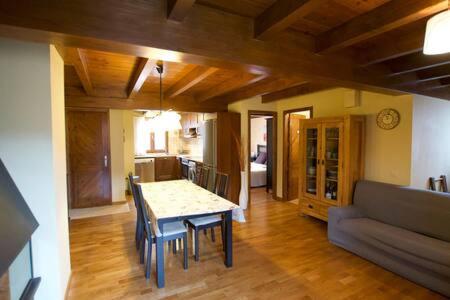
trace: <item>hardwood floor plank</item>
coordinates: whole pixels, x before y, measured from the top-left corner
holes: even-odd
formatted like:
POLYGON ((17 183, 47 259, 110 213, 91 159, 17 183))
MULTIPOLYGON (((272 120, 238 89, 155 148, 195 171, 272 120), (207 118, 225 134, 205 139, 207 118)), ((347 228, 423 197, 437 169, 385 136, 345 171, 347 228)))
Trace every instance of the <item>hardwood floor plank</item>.
POLYGON ((134 205, 130 202, 131 212, 71 221, 70 230, 72 277, 68 299, 278 299, 446 299, 440 295, 406 280, 328 242, 326 232, 326 223, 312 218, 298 216, 298 210, 296 204, 275 201, 261 189, 253 189, 250 208, 246 213, 247 223, 233 223, 234 253, 234 266, 228 269, 223 264, 224 257, 220 237, 213 243, 202 234, 200 240, 200 261, 196 263, 193 259, 191 248, 189 252, 189 270, 182 269, 182 251, 175 255, 166 249, 166 287, 160 290, 156 286, 154 261, 150 280, 144 279, 144 265, 140 265, 134 242, 135 214, 134 205))

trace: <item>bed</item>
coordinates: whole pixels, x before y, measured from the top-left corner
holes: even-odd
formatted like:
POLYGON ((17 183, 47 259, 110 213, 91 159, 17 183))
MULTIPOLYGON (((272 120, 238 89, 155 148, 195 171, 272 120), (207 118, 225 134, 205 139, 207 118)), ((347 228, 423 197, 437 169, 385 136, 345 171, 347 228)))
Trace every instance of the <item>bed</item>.
POLYGON ((267 172, 266 158, 265 160, 260 157, 263 152, 266 157, 267 157, 267 149, 265 145, 257 145, 257 160, 255 162, 251 162, 251 187, 261 187, 266 186, 267 172), (264 162, 265 163, 260 163, 260 162, 264 162))

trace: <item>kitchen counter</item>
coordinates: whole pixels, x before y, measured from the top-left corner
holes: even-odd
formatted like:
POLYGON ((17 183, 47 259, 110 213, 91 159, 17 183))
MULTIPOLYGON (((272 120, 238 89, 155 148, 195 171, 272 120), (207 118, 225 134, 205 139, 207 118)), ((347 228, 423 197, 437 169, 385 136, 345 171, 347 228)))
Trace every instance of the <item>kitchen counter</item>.
POLYGON ((200 163, 203 163, 203 157, 201 156, 194 156, 186 154, 181 154, 176 156, 179 158, 184 158, 189 160, 192 161, 200 163))
POLYGON ((176 157, 179 155, 175 154, 157 153, 147 153, 149 154, 141 155, 135 155, 135 159, 155 158, 158 157, 176 157))

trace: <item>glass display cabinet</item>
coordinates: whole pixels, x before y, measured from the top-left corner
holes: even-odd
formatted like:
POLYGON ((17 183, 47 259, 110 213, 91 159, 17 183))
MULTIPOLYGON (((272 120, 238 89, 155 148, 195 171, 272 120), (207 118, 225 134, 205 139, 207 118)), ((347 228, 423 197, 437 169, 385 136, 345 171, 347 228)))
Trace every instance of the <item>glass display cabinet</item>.
POLYGON ((364 117, 348 115, 343 117, 306 119, 300 121, 301 131, 301 164, 299 188, 300 210, 302 214, 313 216, 327 221, 327 211, 330 206, 342 206, 350 204, 354 184, 359 179, 363 178, 364 117))

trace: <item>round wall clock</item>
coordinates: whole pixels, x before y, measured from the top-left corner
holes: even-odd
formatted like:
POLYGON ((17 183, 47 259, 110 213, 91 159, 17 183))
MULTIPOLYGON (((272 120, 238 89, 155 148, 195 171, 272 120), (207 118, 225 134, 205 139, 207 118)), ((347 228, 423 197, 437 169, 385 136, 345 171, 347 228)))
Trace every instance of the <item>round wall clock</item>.
POLYGON ((398 111, 394 109, 390 108, 388 108, 380 111, 377 116, 377 125, 381 128, 387 130, 393 129, 394 128, 399 124, 400 120, 400 115, 398 111))

